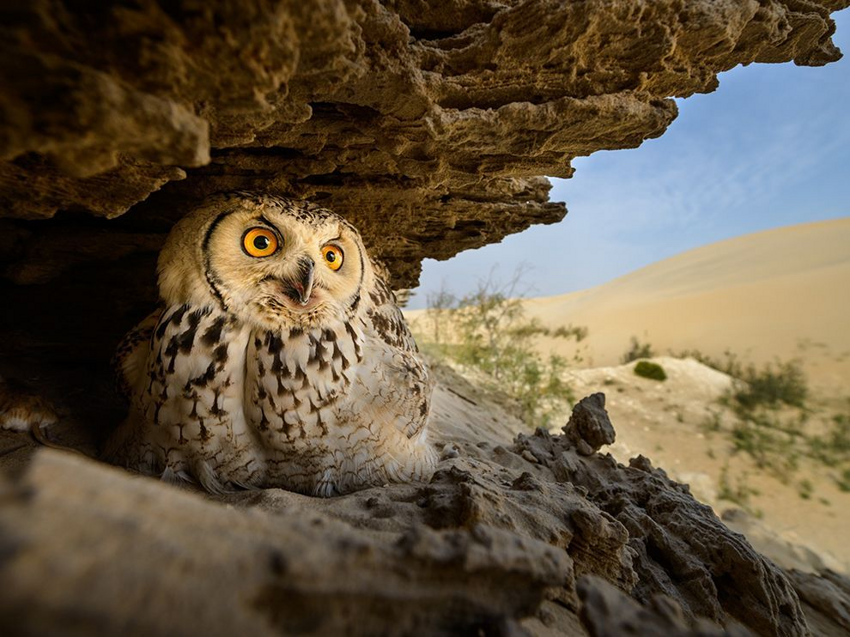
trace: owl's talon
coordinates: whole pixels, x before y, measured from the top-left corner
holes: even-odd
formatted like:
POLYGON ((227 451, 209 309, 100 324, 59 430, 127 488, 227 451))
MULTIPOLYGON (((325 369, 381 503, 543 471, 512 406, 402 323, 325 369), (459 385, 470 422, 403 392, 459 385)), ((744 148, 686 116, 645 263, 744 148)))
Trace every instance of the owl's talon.
POLYGON ((45 446, 52 446, 53 444, 48 437, 46 428, 47 426, 40 423, 35 423, 30 426, 29 431, 33 438, 39 443, 45 446))

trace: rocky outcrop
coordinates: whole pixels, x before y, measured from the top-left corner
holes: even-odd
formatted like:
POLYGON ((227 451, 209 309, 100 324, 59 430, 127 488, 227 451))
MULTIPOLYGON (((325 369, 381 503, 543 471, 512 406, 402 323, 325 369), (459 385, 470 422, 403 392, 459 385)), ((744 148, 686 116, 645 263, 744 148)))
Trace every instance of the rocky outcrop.
MULTIPOLYGON (((564 205, 546 201, 549 187, 543 175, 570 177, 572 158, 600 150, 630 148, 662 133, 677 114, 672 98, 715 90, 718 73, 742 63, 791 61, 818 66, 841 57, 830 39, 834 26, 828 14, 848 4, 845 0, 780 0, 721 3, 705 0, 632 2, 532 0, 425 2, 414 0, 322 0, 315 2, 148 2, 95 5, 49 0, 36 0, 1 10, 0 31, 0 216, 38 220, 64 212, 114 218, 131 210, 133 240, 128 243, 126 227, 80 225, 85 242, 99 245, 97 260, 111 260, 113 240, 134 251, 149 251, 186 208, 189 200, 225 190, 256 189, 319 200, 356 223, 372 248, 389 266, 398 287, 415 283, 422 258, 442 258, 492 242, 536 223, 551 223, 565 216, 564 205)), ((9 277, 24 281, 45 251, 12 255, 9 277)), ((54 267, 67 267, 67 261, 51 258, 54 267)))
POLYGON ((647 606, 642 606, 620 590, 598 577, 588 576, 579 581, 578 588, 582 604, 580 612, 583 623, 592 637, 620 637, 624 635, 634 635, 644 637, 682 637, 692 635, 708 637, 741 637, 751 634, 745 628, 733 623, 724 628, 704 619, 686 617, 677 603, 664 595, 655 595, 647 606))
POLYGON ((605 395, 601 393, 596 393, 582 399, 577 403, 563 432, 581 455, 590 455, 598 451, 604 446, 614 443, 616 436, 605 409, 605 395))
MULTIPOLYGON (((56 452, 39 453, 22 482, 8 494, 2 511, 4 559, 1 580, 10 586, 0 598, 0 616, 20 634, 261 634, 436 634, 502 626, 535 610, 548 586, 561 585, 568 568, 568 557, 548 544, 482 525, 468 530, 435 531, 420 525, 391 538, 377 536, 300 505, 281 508, 273 515, 224 507, 150 480, 129 478, 112 469, 56 452)), ((363 497, 357 505, 369 507, 363 497)))
POLYGON ((155 258, 170 228, 197 199, 218 191, 251 188, 319 201, 348 217, 361 231, 372 253, 383 261, 396 288, 415 284, 423 257, 445 259, 461 251, 497 241, 532 224, 555 222, 566 214, 564 204, 547 202, 549 185, 543 175, 570 176, 572 158, 599 150, 632 147, 663 132, 677 112, 672 97, 714 90, 718 73, 741 63, 791 61, 820 65, 840 57, 830 38, 835 26, 828 14, 848 4, 848 0, 733 2, 661 0, 649 3, 533 0, 426 2, 403 0, 250 1, 90 3, 35 0, 0 9, 0 274, 0 376, 32 381, 69 412, 91 414, 91 427, 111 426, 116 405, 102 389, 116 342, 156 305, 155 258), (97 395, 99 411, 84 396, 97 395))
POLYGON ((0 508, 0 618, 25 634, 63 633, 182 634, 337 634, 452 634, 482 631, 486 634, 694 635, 808 635, 810 615, 816 628, 844 626, 850 598, 846 581, 835 575, 786 574, 753 550, 743 537, 728 530, 714 513, 641 457, 625 468, 607 455, 579 453, 574 430, 555 436, 543 431, 508 442, 511 419, 505 415, 502 428, 476 433, 474 423, 499 414, 495 405, 457 385, 438 388, 434 424, 440 445, 452 447, 429 484, 389 485, 331 499, 318 499, 276 489, 211 496, 136 476, 66 452, 42 450, 3 484, 5 505, 0 508))
POLYGON ((723 623, 729 616, 764 634, 805 634, 805 621, 792 587, 777 568, 754 551, 743 537, 727 529, 708 507, 694 500, 686 487, 670 481, 661 470, 654 469, 644 457, 634 458, 628 468, 620 466, 609 456, 594 455, 579 463, 569 451, 567 436, 552 437, 542 431, 531 437, 519 436, 517 448, 528 450, 551 471, 553 478, 585 487, 592 502, 626 528, 637 580, 631 592, 639 600, 649 604, 655 595, 662 594, 674 598, 687 617, 704 617, 723 623))
POLYGON ((813 632, 817 634, 830 635, 846 635, 850 630, 850 579, 838 573, 828 570, 818 574, 814 574, 791 569, 789 578, 799 596, 813 632))

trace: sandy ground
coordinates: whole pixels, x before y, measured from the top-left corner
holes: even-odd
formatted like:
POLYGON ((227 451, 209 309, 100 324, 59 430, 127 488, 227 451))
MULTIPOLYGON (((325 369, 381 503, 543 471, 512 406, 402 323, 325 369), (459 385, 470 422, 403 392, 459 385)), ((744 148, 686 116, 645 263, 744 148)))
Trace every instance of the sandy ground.
MULTIPOLYGON (((620 462, 641 453, 679 480, 690 484, 695 495, 722 513, 735 505, 719 498, 721 477, 724 470, 732 487, 742 484, 752 491, 747 507, 762 518, 728 513, 729 524, 786 567, 827 566, 850 573, 850 494, 839 491, 832 470, 815 462, 803 461, 798 471, 782 480, 764 473, 746 453, 735 453, 728 435, 707 432, 705 422, 715 414, 726 423, 733 416, 716 401, 730 385, 732 379, 691 359, 658 358, 670 377, 664 384, 634 376, 631 365, 620 364, 632 336, 651 344, 657 355, 694 349, 718 358, 728 349, 743 360, 759 363, 800 358, 814 394, 810 405, 824 418, 845 406, 850 394, 850 218, 770 230, 713 244, 667 259, 595 288, 566 295, 524 301, 528 314, 551 328, 571 324, 589 327, 589 337, 580 344, 583 361, 569 375, 577 396, 604 390, 618 437, 610 451, 620 462), (808 480, 813 488, 809 498, 801 497, 800 482, 808 480)), ((563 339, 541 339, 540 350, 572 357, 576 347, 563 339)), ((422 311, 408 313, 409 319, 422 321, 422 311)))

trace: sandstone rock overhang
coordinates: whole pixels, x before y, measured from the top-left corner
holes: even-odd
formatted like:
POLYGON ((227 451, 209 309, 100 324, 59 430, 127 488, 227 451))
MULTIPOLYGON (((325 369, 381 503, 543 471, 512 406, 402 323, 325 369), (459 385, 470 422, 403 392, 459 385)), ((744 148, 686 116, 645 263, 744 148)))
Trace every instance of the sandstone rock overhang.
MULTIPOLYGON (((123 227, 72 222, 35 225, 50 245, 64 242, 70 224, 83 248, 59 256, 47 265, 10 239, 0 243, 7 277, 17 282, 39 281, 72 262, 156 250, 163 235, 194 199, 225 190, 252 189, 320 200, 354 222, 390 270, 396 287, 415 285, 423 257, 445 259, 460 251, 496 242, 533 224, 558 222, 567 212, 563 204, 549 202, 547 176, 570 177, 571 159, 598 151, 633 147, 662 134, 677 114, 673 98, 716 89, 718 73, 740 64, 793 61, 801 65, 821 65, 839 59, 829 13, 850 5, 847 0, 744 0, 656 0, 648 2, 521 0, 317 0, 313 2, 148 2, 107 4, 35 0, 2 10, 0 34, 0 217, 34 220, 78 212, 111 219, 132 211, 123 227)), ((31 225, 5 222, 0 230, 10 237, 31 231, 31 225)))

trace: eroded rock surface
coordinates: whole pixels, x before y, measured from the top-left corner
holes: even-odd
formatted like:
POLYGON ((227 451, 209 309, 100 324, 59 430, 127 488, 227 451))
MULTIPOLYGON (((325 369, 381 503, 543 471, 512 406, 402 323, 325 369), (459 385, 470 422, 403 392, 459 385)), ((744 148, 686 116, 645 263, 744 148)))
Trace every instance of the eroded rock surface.
MULTIPOLYGON (((113 218, 132 209, 134 232, 162 234, 185 211, 188 201, 223 190, 254 189, 320 200, 355 223, 377 255, 388 264, 398 287, 415 283, 423 257, 446 258, 462 250, 497 241, 532 224, 557 222, 566 212, 562 204, 548 203, 545 175, 568 177, 572 158, 605 149, 631 148, 662 133, 677 114, 673 98, 716 89, 718 73, 743 63, 792 61, 817 66, 841 57, 830 38, 835 27, 828 14, 849 4, 845 0, 734 2, 660 0, 649 3, 531 0, 424 2, 416 0, 320 0, 316 2, 147 2, 95 5, 54 0, 35 0, 0 9, 0 217, 46 219, 63 210, 113 218)), ((43 252, 17 255, 8 275, 18 281, 43 252)), ((121 229, 108 226, 87 234, 110 246, 102 234, 121 229)), ((151 248, 144 238, 138 250, 151 248)))
POLYGON ((583 623, 592 637, 619 637, 630 635, 645 637, 681 637, 691 635, 700 635, 706 637, 743 637, 751 633, 736 623, 724 628, 702 618, 689 618, 684 614, 680 605, 673 599, 664 595, 654 595, 647 606, 642 606, 623 592, 602 579, 594 576, 587 576, 578 581, 578 589, 582 604, 580 612, 583 623))
POLYGON ((817 634, 830 635, 847 635, 850 631, 850 579, 838 573, 828 570, 818 574, 809 573, 791 569, 789 578, 799 596, 813 632, 817 634))
POLYGON ((23 481, 6 493, 1 516, 5 560, 0 568, 4 588, 0 608, 4 626, 15 626, 21 634, 259 634, 445 634, 508 626, 513 619, 534 612, 547 586, 561 585, 568 570, 568 556, 548 544, 481 525, 468 530, 435 531, 419 524, 392 538, 382 538, 302 507, 297 516, 282 508, 274 516, 248 510, 232 510, 150 480, 130 478, 109 467, 51 451, 39 453, 23 481))
MULTIPOLYGON (((743 537, 728 530, 709 508, 696 502, 687 490, 640 457, 626 468, 607 455, 578 453, 574 438, 542 431, 507 442, 511 419, 481 439, 473 424, 500 412, 484 395, 469 394, 457 383, 451 391, 438 387, 434 426, 439 446, 451 444, 458 454, 445 458, 429 484, 390 485, 326 500, 275 489, 212 496, 139 477, 70 453, 42 449, 3 480, 4 503, 0 510, 0 618, 27 634, 103 632, 129 634, 277 634, 282 633, 325 634, 452 634, 482 631, 486 634, 697 635, 808 635, 809 626, 795 588, 818 626, 844 626, 848 598, 846 581, 835 576, 787 575, 753 550, 743 537)), ((3 466, 21 450, 0 457, 3 466)))
POLYGON ((567 424, 564 428, 564 434, 582 455, 589 455, 600 450, 604 446, 609 445, 615 442, 615 432, 605 409, 605 396, 601 393, 595 393, 582 399, 577 403, 567 424))

